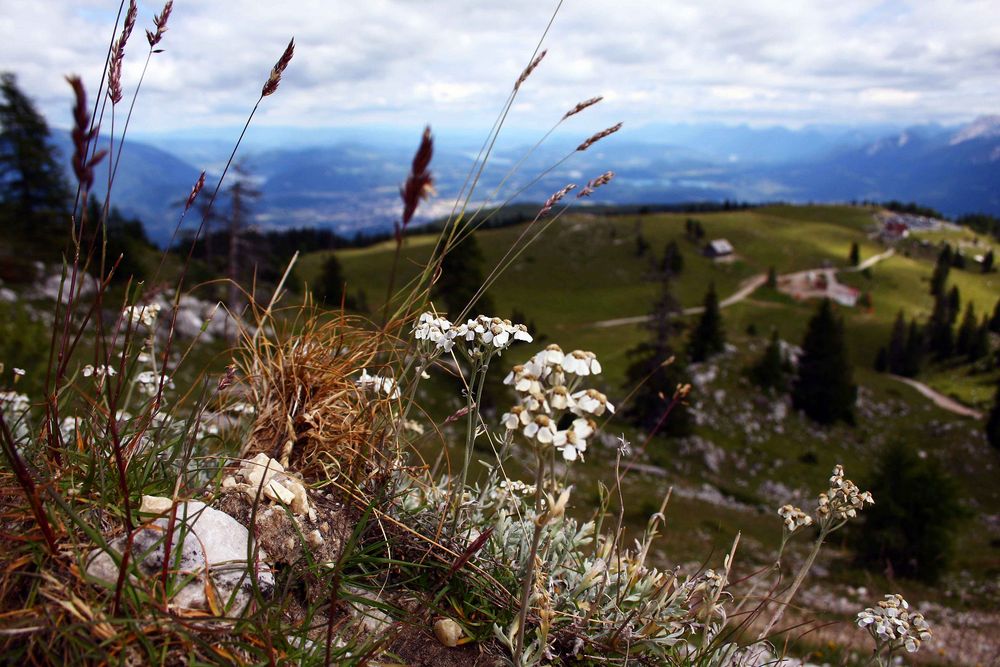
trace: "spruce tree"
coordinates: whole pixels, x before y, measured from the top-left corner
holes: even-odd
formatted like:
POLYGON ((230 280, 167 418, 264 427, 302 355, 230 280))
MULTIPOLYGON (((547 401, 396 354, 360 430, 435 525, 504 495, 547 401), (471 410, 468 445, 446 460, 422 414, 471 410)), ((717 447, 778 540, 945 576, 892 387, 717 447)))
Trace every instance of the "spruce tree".
POLYGON ((837 421, 854 422, 854 405, 858 389, 853 381, 852 370, 845 343, 843 320, 834 313, 832 302, 828 299, 823 299, 816 313, 809 322, 802 346, 803 351, 799 361, 798 372, 793 384, 792 396, 794 408, 802 410, 809 418, 822 424, 830 424, 837 421))
POLYGON ((886 346, 881 346, 877 352, 873 368, 876 372, 883 373, 890 370, 889 358, 889 354, 886 346))
POLYGON ((966 308, 961 325, 958 330, 955 346, 955 354, 964 356, 969 354, 974 344, 978 329, 978 325, 974 310, 973 302, 969 302, 966 308))
POLYGON ((1000 333, 1000 299, 998 299, 989 322, 989 330, 994 333, 1000 333))
POLYGON ((468 315, 474 316, 480 313, 492 314, 494 310, 492 300, 488 292, 479 297, 476 303, 470 304, 484 281, 482 268, 484 257, 474 233, 451 249, 441 262, 441 274, 434 288, 434 298, 450 318, 457 318, 468 306, 472 307, 468 315))
POLYGON ((15 75, 3 72, 0 76, 0 210, 7 218, 6 229, 37 240, 42 238, 48 245, 52 245, 52 234, 68 227, 65 218, 69 202, 69 189, 54 148, 50 143, 50 132, 47 122, 31 100, 19 89, 15 75))
POLYGON ((849 261, 851 266, 858 266, 860 263, 860 251, 859 246, 857 242, 852 242, 849 255, 849 261))
POLYGON ((356 309, 357 304, 353 298, 345 294, 346 282, 343 276, 342 266, 334 253, 330 254, 323 264, 317 291, 317 295, 327 307, 335 308, 339 307, 343 298, 344 309, 356 309))
POLYGON ((771 266, 768 270, 766 281, 766 286, 771 289, 777 289, 777 275, 775 267, 771 266))
POLYGON ((924 334, 917 322, 916 319, 911 319, 907 333, 904 357, 903 363, 899 374, 905 377, 914 377, 919 374, 922 366, 925 348, 924 334))
POLYGON ((692 426, 690 414, 682 403, 677 404, 664 422, 660 423, 678 385, 687 382, 686 370, 680 355, 675 356, 671 340, 679 331, 679 320, 680 306, 672 293, 669 273, 661 276, 660 294, 653 305, 650 317, 645 326, 649 333, 649 338, 628 352, 631 361, 626 371, 626 390, 634 394, 624 410, 624 416, 638 427, 650 430, 660 425, 659 433, 668 436, 682 436, 690 434, 692 426), (671 357, 675 357, 673 363, 666 363, 671 357))
POLYGON ((935 299, 935 305, 928 326, 928 345, 936 358, 943 359, 952 355, 954 350, 954 340, 952 326, 951 310, 947 297, 938 294, 935 299))
POLYGON ((684 264, 684 259, 679 246, 675 240, 671 240, 665 247, 663 258, 660 263, 660 271, 664 272, 668 271, 674 276, 680 275, 683 270, 684 264))
POLYGON ((994 256, 994 252, 991 248, 984 256, 981 265, 981 269, 982 273, 988 273, 992 271, 995 259, 994 256))
POLYGON ((694 362, 703 362, 711 356, 723 351, 725 344, 725 340, 719 303, 714 283, 711 283, 703 301, 703 311, 697 325, 692 331, 688 346, 689 359, 694 362))
POLYGON ((961 298, 959 288, 953 285, 948 294, 948 303, 950 323, 952 326, 957 322, 959 314, 961 310, 961 298))
POLYGON ((989 323, 988 319, 984 316, 976 331, 973 341, 968 352, 968 358, 970 362, 974 362, 987 356, 990 350, 990 340, 989 323))
POLYGON ((783 352, 780 339, 777 330, 773 330, 769 343, 762 356, 750 370, 750 377, 754 384, 764 389, 776 390, 782 392, 786 390, 787 386, 788 363, 783 352))
POLYGON ((931 278, 930 287, 930 294, 936 296, 943 293, 946 285, 951 266, 951 246, 946 243, 939 255, 931 278))
POLYGON ((903 312, 900 310, 894 323, 888 348, 886 348, 886 366, 889 371, 894 374, 901 375, 905 365, 906 347, 906 324, 903 312))
POLYGON ((987 419, 985 427, 985 431, 988 442, 995 448, 1000 449, 1000 381, 998 383, 993 406, 987 419))

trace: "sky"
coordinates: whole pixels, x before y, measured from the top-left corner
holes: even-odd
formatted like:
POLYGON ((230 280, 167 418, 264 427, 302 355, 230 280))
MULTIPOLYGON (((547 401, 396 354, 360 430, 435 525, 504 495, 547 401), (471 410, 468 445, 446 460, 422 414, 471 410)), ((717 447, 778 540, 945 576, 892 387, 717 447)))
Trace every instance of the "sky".
MULTIPOLYGON (((549 53, 520 91, 508 122, 515 128, 546 128, 579 100, 602 94, 606 100, 587 111, 586 128, 622 121, 630 125, 706 121, 753 125, 962 123, 980 115, 1000 113, 1000 3, 995 0, 923 0, 919 1, 805 0, 564 0, 543 42, 549 53)), ((242 124, 273 64, 293 35, 297 50, 277 93, 263 101, 256 125, 307 128, 372 126, 419 127, 425 122, 458 130, 489 129, 557 7, 557 0, 302 0, 293 3, 258 0, 177 0, 159 53, 152 56, 129 132, 138 134, 231 128, 242 124)), ((0 0, 0 70, 12 70, 56 127, 69 124, 70 91, 62 76, 80 73, 89 89, 96 91, 119 4, 113 0, 0 0)), ((139 21, 126 50, 124 86, 128 104, 149 50, 143 33, 163 4, 139 2, 139 21)))

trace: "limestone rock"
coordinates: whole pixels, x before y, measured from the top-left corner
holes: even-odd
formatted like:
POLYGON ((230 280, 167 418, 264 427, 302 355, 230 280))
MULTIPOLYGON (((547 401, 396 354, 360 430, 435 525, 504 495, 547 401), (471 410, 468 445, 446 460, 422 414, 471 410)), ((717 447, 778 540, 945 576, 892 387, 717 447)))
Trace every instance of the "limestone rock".
MULTIPOLYGON (((256 572, 257 584, 263 593, 269 594, 275 584, 273 574, 264 561, 267 557, 262 548, 257 551, 258 561, 248 571, 249 533, 245 527, 228 515, 196 500, 177 503, 176 520, 171 538, 170 568, 177 585, 187 581, 174 595, 170 602, 172 607, 179 609, 213 611, 205 591, 211 589, 214 594, 215 609, 227 615, 239 615, 254 595, 252 578, 256 572)), ((132 561, 138 574, 145 577, 158 577, 162 570, 165 556, 164 549, 169 518, 162 517, 136 530, 132 545, 132 561)), ((118 577, 119 569, 110 553, 97 548, 89 557, 86 572, 93 579, 114 587, 118 577)), ((171 499, 148 497, 143 498, 143 508, 155 512, 170 511, 171 499)), ((119 555, 124 551, 126 540, 124 536, 111 541, 109 547, 119 555)))

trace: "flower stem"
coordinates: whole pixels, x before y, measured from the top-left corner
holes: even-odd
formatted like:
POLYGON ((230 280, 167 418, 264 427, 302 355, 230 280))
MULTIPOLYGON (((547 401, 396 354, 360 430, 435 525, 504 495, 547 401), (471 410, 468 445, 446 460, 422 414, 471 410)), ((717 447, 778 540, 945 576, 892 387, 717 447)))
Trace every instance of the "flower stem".
POLYGON ((520 602, 519 620, 513 658, 516 666, 522 665, 522 656, 532 582, 534 574, 534 566, 542 531, 545 524, 541 517, 542 507, 542 497, 544 481, 544 459, 536 447, 536 489, 535 506, 536 514, 535 525, 530 552, 525 567, 520 602))
POLYGON ((826 537, 832 531, 825 529, 821 529, 820 533, 809 555, 798 572, 787 594, 784 599, 779 605, 774 614, 763 631, 758 635, 758 640, 763 640, 768 634, 774 625, 780 621, 784 613, 791 601, 794 597, 812 566, 817 556, 826 537))

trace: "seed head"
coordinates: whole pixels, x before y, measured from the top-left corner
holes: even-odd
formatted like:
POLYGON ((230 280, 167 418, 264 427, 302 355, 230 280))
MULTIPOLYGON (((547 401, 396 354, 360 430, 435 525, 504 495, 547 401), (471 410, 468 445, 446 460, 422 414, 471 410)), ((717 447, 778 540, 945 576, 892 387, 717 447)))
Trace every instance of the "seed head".
POLYGON ((262 88, 261 96, 264 97, 271 95, 276 91, 280 82, 282 74, 290 62, 294 54, 294 38, 292 38, 282 55, 273 67, 267 80, 262 88))

